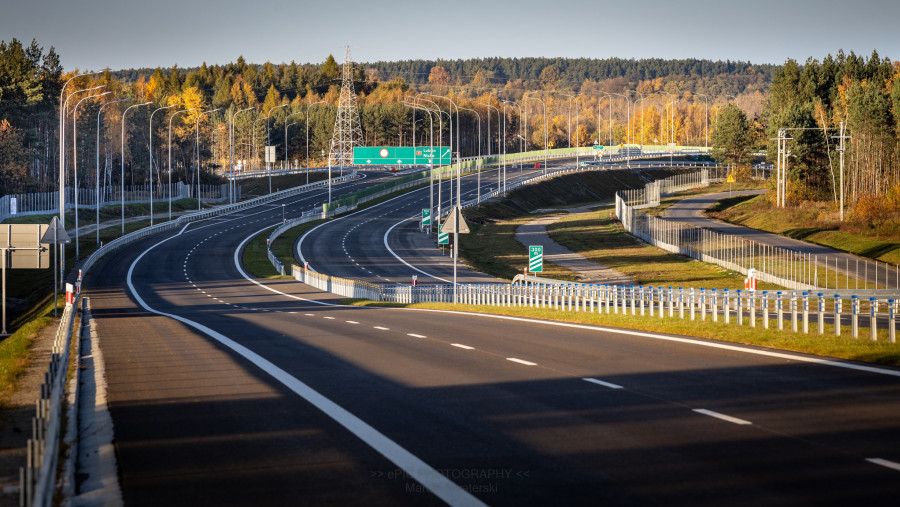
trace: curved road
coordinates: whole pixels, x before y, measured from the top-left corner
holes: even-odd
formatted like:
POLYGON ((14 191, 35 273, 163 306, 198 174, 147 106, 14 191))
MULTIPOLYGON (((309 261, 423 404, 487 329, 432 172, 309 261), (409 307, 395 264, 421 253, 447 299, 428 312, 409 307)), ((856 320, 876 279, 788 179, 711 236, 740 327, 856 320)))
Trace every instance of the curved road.
MULTIPOLYGON (((838 504, 894 501, 900 493, 900 372, 680 337, 463 313, 338 306, 338 298, 289 280, 252 280, 236 263, 241 248, 254 233, 281 220, 280 202, 189 225, 179 232, 145 239, 103 259, 85 280, 106 361, 109 399, 125 505, 226 505, 367 504, 372 505, 673 504, 838 504)), ((317 196, 291 198, 289 213, 312 205, 317 196)), ((390 220, 404 219, 408 210, 398 209, 390 220)))

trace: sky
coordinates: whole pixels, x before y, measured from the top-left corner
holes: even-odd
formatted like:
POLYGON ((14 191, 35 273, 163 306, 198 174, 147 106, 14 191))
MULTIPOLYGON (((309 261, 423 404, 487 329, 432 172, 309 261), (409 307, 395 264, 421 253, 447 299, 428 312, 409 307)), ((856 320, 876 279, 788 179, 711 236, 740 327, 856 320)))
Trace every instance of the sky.
POLYGON ((554 2, 531 0, 457 0, 453 2, 398 0, 379 2, 356 0, 285 1, 211 0, 0 0, 0 40, 18 39, 27 45, 33 38, 46 50, 54 46, 66 71, 191 66, 231 63, 241 55, 250 63, 322 63, 330 53, 340 62, 348 44, 355 62, 494 57, 548 57, 702 59, 782 64, 790 57, 802 63, 810 57, 820 59, 841 49, 868 56, 876 49, 880 56, 900 61, 900 0, 813 1, 643 0, 639 2, 596 0, 566 0, 554 2))

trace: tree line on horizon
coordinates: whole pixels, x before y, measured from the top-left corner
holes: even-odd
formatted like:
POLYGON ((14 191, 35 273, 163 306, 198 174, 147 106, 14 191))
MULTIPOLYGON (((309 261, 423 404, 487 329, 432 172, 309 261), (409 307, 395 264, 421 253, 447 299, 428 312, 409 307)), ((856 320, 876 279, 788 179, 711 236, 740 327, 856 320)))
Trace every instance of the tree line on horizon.
MULTIPOLYGON (((403 104, 403 99, 425 92, 454 100, 460 107, 460 142, 463 156, 505 150, 556 148, 597 144, 675 144, 703 146, 719 138, 737 121, 746 150, 720 156, 737 160, 750 151, 769 149, 773 129, 797 125, 819 125, 831 132, 842 118, 853 136, 848 153, 855 167, 847 187, 854 199, 887 193, 897 180, 897 140, 900 98, 896 64, 874 53, 870 58, 840 52, 836 57, 775 65, 701 60, 518 58, 357 63, 353 75, 365 145, 428 145, 434 129, 435 145, 449 142, 448 101, 429 97, 443 112, 441 122, 403 104)), ((65 148, 80 160, 95 160, 98 112, 105 103, 127 97, 135 100, 105 107, 100 118, 101 184, 120 182, 122 112, 133 103, 149 101, 152 105, 130 109, 125 126, 125 183, 160 182, 167 158, 170 110, 154 115, 152 134, 149 129, 151 111, 174 104, 182 110, 172 123, 173 177, 192 183, 197 174, 196 145, 199 136, 201 180, 212 181, 228 164, 230 118, 238 111, 254 108, 234 116, 235 156, 242 168, 259 167, 264 145, 277 145, 277 162, 293 166, 320 165, 329 149, 341 84, 341 66, 330 54, 322 64, 252 64, 239 57, 231 64, 111 71, 74 79, 65 93, 100 85, 115 93, 98 100, 87 100, 78 110, 78 145, 65 148), (153 171, 149 167, 151 134, 153 138, 153 171)), ((54 48, 46 52, 34 41, 27 48, 16 40, 0 43, 0 193, 55 190, 58 170, 58 114, 60 87, 76 73, 64 72, 54 48)), ((791 175, 796 198, 826 198, 833 188, 829 155, 833 155, 833 143, 823 134, 817 142, 797 138, 791 175)), ((79 181, 92 184, 97 178, 93 165, 79 164, 79 181)), ((71 103, 67 116, 69 133, 72 127, 71 103)))

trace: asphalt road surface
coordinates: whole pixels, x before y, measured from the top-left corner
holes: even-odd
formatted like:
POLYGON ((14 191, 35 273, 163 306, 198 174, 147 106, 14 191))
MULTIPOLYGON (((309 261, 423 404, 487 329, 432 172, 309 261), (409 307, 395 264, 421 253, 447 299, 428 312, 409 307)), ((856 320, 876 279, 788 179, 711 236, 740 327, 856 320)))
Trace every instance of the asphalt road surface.
MULTIPOLYGON (((900 371, 680 337, 462 313, 339 306, 339 298, 289 280, 252 280, 235 264, 241 247, 255 232, 281 221, 281 202, 201 222, 133 244, 102 260, 85 281, 106 360, 109 401, 125 505, 431 505, 588 505, 857 504, 894 502, 900 493, 900 371)), ((372 221, 399 221, 413 214, 399 199, 392 213, 373 207, 372 221)), ((309 208, 320 196, 286 198, 288 214, 309 208)), ((376 231, 370 239, 357 232, 352 241, 370 243, 375 255, 389 258, 376 231)), ((358 222, 338 219, 336 232, 315 241, 333 243, 358 222)), ((326 250, 349 270, 342 251, 326 250)), ((400 276, 389 267, 381 275, 400 276)))

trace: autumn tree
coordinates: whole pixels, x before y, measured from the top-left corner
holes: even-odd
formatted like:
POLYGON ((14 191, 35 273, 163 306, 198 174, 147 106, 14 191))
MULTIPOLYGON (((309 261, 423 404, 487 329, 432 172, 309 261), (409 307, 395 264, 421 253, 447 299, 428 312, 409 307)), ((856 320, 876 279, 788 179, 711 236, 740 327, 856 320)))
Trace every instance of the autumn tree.
POLYGON ((718 125, 712 136, 712 154, 715 159, 722 162, 739 163, 744 162, 752 142, 750 126, 745 113, 734 104, 730 104, 721 111, 718 117, 718 125))

